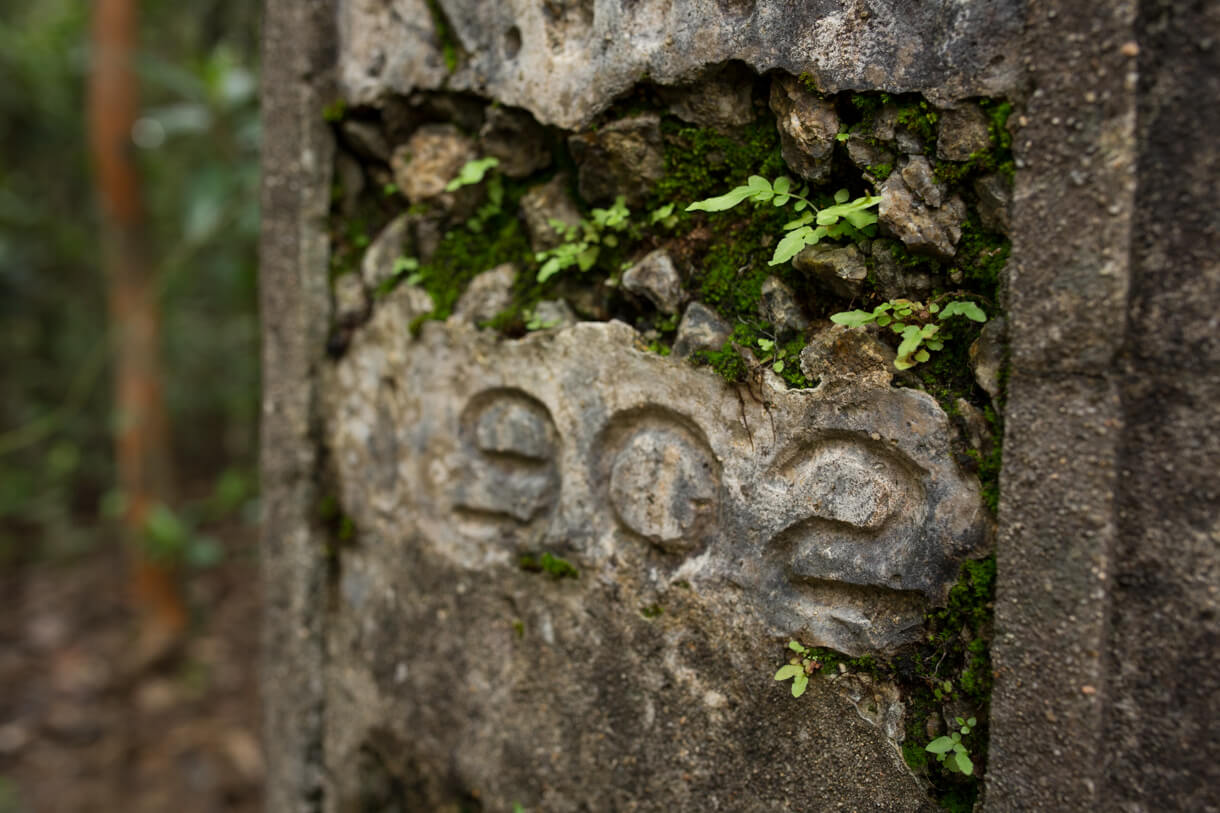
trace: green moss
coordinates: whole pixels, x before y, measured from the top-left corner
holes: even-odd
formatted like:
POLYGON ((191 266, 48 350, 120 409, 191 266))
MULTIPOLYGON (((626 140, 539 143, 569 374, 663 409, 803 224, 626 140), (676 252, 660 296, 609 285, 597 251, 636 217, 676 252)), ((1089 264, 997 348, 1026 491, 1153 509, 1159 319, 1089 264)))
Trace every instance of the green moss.
POLYGON ((887 179, 892 173, 894 168, 892 164, 888 163, 872 165, 867 167, 867 171, 876 178, 877 182, 879 183, 887 179))
MULTIPOLYGON (((482 232, 475 233, 463 226, 454 227, 445 234, 432 257, 416 271, 418 282, 432 297, 435 309, 423 319, 446 319, 465 288, 476 275, 505 262, 515 263, 522 272, 519 276, 532 278, 533 256, 524 230, 514 213, 523 190, 516 188, 505 192, 506 203, 504 210, 485 221, 482 232)), ((529 280, 521 280, 520 289, 529 289, 529 280)))
POLYGON ((515 637, 519 639, 523 639, 525 632, 525 627, 524 622, 520 619, 514 619, 512 623, 512 627, 515 637))
POLYGON ((1011 242, 1001 234, 988 231, 982 227, 977 215, 972 213, 963 226, 954 261, 954 267, 960 269, 964 280, 971 284, 972 289, 994 301, 1002 274, 1011 252, 1011 242))
POLYGON ((940 116, 925 99, 900 104, 895 119, 897 125, 905 128, 924 142, 929 151, 935 143, 936 137, 936 124, 940 116))
POLYGON ((426 0, 447 71, 451 74, 455 72, 458 66, 462 52, 462 48, 444 11, 437 0, 426 0))
POLYGON ((988 421, 993 439, 992 446, 986 454, 973 448, 967 452, 976 462, 983 500, 993 514, 998 513, 999 497, 999 480, 1002 464, 1003 421, 990 405, 983 408, 984 415, 988 421))
POLYGON ((663 608, 658 604, 653 604, 640 608, 639 611, 642 617, 651 620, 663 614, 663 608))
POLYGON ((565 578, 579 579, 579 572, 571 563, 564 559, 548 552, 544 552, 539 555, 529 554, 524 554, 519 557, 518 563, 521 568, 529 572, 542 572, 557 580, 565 578))
POLYGON ((323 119, 330 123, 338 123, 343 121, 347 113, 346 103, 341 97, 332 101, 323 107, 322 114, 323 119))
POLYGON ((709 128, 700 128, 687 125, 672 117, 666 117, 661 124, 666 146, 665 154, 666 174, 654 187, 648 210, 672 201, 679 202, 680 221, 688 217, 684 211, 687 203, 722 193, 726 189, 741 183, 753 173, 773 178, 785 170, 774 120, 768 117, 741 128, 735 138, 709 128))

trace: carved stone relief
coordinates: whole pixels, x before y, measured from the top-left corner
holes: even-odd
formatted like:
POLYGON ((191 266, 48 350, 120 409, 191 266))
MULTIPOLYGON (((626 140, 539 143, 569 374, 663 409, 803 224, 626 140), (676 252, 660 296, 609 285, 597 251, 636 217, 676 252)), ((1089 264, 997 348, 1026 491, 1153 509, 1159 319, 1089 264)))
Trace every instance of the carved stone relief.
POLYGON ((585 571, 632 568, 656 583, 684 582, 710 601, 728 595, 771 631, 854 654, 890 650, 916 638, 929 601, 943 597, 962 557, 982 543, 986 524, 976 484, 960 472, 951 454, 948 421, 932 397, 919 391, 889 387, 883 378, 842 380, 827 376, 816 389, 787 391, 777 382, 759 397, 726 384, 710 371, 635 349, 636 332, 622 323, 586 323, 513 341, 501 340, 458 320, 425 324, 417 339, 404 328, 424 305, 420 293, 406 288, 387 299, 333 371, 330 432, 340 483, 350 484, 344 506, 364 533, 387 543, 418 535, 462 570, 513 567, 521 552, 551 550, 571 558, 585 571), (368 487, 368 473, 385 470, 389 442, 403 476, 368 487))

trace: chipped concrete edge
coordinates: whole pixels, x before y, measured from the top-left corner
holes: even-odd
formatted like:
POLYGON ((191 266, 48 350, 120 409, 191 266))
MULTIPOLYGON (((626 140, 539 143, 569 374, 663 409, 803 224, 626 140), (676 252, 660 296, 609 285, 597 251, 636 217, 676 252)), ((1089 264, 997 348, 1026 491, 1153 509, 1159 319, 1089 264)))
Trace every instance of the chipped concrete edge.
POLYGON ((264 131, 262 162, 260 272, 263 391, 260 457, 263 507, 261 561, 264 607, 261 664, 267 773, 265 806, 268 811, 315 811, 322 807, 321 745, 326 569, 323 541, 314 522, 319 454, 317 439, 316 376, 328 318, 326 213, 334 141, 319 112, 333 94, 334 0, 267 0, 264 5, 261 102, 264 131))
POLYGON ((1127 308, 1136 160, 1135 2, 1112 0, 1085 8, 1068 0, 1055 0, 1031 10, 1024 48, 1029 88, 1013 147, 1017 162, 1009 312, 1011 357, 999 515, 994 688, 985 809, 1081 811, 1099 809, 1104 755, 1104 656, 1109 623, 1109 580, 1117 535, 1116 503, 1122 419, 1118 357, 1126 336, 1112 325, 1127 308))

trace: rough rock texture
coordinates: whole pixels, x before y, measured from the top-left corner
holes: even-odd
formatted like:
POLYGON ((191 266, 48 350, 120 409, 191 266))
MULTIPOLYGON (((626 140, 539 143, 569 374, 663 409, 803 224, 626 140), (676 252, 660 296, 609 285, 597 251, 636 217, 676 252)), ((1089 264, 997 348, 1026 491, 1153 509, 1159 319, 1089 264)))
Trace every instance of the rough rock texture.
POLYGON ((861 136, 852 133, 846 143, 846 149, 849 157, 856 166, 864 172, 868 172, 878 167, 887 166, 892 170, 895 159, 894 153, 883 147, 872 143, 861 136))
POLYGON ((665 313, 677 313, 686 297, 680 277, 668 252, 663 249, 658 249, 648 254, 624 272, 621 279, 623 289, 633 294, 647 298, 659 310, 665 313))
POLYGON ((479 133, 479 143, 482 154, 499 159, 498 170, 510 178, 522 178, 551 165, 552 157, 545 140, 546 136, 544 130, 530 114, 525 111, 493 106, 487 110, 485 122, 479 133))
POLYGON ((539 325, 539 329, 552 329, 570 326, 578 321, 576 315, 568 303, 560 298, 555 300, 541 300, 534 307, 532 314, 539 325))
POLYGON ((952 258, 961 235, 961 226, 966 216, 966 206, 959 197, 954 196, 939 207, 927 206, 908 186, 902 175, 896 173, 888 178, 880 190, 881 200, 877 208, 880 224, 885 230, 899 239, 913 252, 931 255, 946 260, 952 258))
POLYGON ((361 276, 366 286, 372 291, 395 276, 394 265, 399 256, 412 256, 411 216, 405 214, 397 217, 384 227, 369 245, 361 260, 361 276))
POLYGON ((578 188, 583 199, 591 203, 607 203, 622 195, 629 205, 634 206, 644 203, 654 183, 662 178, 665 170, 664 149, 660 127, 660 116, 653 114, 643 114, 616 120, 595 131, 577 134, 569 138, 569 148, 578 166, 578 188))
POLYGON ((672 351, 673 356, 677 358, 685 358, 698 351, 713 351, 721 349, 731 334, 733 328, 711 309, 699 302, 692 302, 687 308, 679 325, 672 351))
POLYGON ((372 122, 353 119, 347 119, 342 122, 340 130, 344 144, 360 157, 386 163, 390 161, 391 149, 382 132, 381 128, 372 122))
POLYGON ((753 121, 757 115, 753 102, 753 92, 756 79, 752 72, 740 65, 734 63, 712 71, 695 82, 661 89, 660 94, 672 113, 685 121, 701 126, 728 132, 753 121))
POLYGON ((808 328, 809 322, 801 309, 791 288, 776 277, 769 277, 763 283, 759 305, 759 313, 767 321, 774 325, 781 335, 792 335, 808 328))
POLYGON ((776 76, 771 83, 770 106, 775 115, 780 136, 782 156, 789 168, 808 181, 821 182, 827 178, 839 129, 839 120, 833 104, 820 98, 804 87, 798 78, 789 76, 776 76))
MULTIPOLYGON (((885 688, 816 677, 799 704, 771 677, 788 635, 853 653, 886 651, 918 637, 928 601, 943 598, 961 557, 984 543, 986 523, 976 484, 961 474, 950 452, 951 426, 927 394, 830 374, 816 390, 788 391, 769 378, 768 406, 746 400, 712 372, 636 349, 640 336, 621 322, 583 323, 506 342, 456 319, 425 323, 416 338, 408 326, 429 304, 423 293, 404 285, 387 297, 326 376, 325 436, 332 453, 340 503, 358 530, 354 544, 340 552, 330 632, 325 759, 330 765, 355 765, 363 752, 399 783, 407 806, 432 809, 474 793, 491 807, 560 810, 624 808, 774 810, 807 791, 809 770, 828 778, 819 796, 850 807, 929 810, 892 740, 902 711, 885 688), (520 568, 518 558, 545 552, 569 561, 580 577, 559 580, 520 568), (801 742, 801 771, 782 757, 801 742)), ((370 782, 355 771, 334 771, 331 790, 340 805, 358 801, 370 782)))
POLYGON ((517 277, 517 268, 511 263, 504 263, 478 275, 471 281, 453 309, 454 315, 476 323, 490 320, 512 303, 512 289, 517 277))
POLYGON ((839 245, 828 243, 818 243, 802 250, 793 260, 794 268, 809 275, 820 285, 836 295, 848 298, 858 297, 862 292, 868 271, 862 254, 855 245, 839 245))
POLYGON ((971 369, 978 384, 989 395, 993 402, 998 402, 1002 393, 1001 386, 1001 373, 1006 360, 1007 322, 1002 316, 990 319, 983 327, 977 339, 971 344, 968 353, 971 369))
POLYGON ((373 103, 391 93, 442 87, 479 92, 505 105, 527 108, 542 122, 572 129, 581 127, 644 76, 661 85, 685 84, 727 61, 740 60, 760 74, 779 68, 794 76, 806 73, 822 92, 875 87, 894 93, 918 91, 937 101, 998 94, 1010 87, 1019 64, 1015 46, 1023 25, 1024 5, 1015 0, 965 5, 947 0, 913 5, 895 0, 867 3, 791 3, 688 0, 642 0, 623 2, 505 0, 493 4, 478 0, 437 0, 462 53, 456 72, 449 74, 426 0, 397 0, 393 4, 340 0, 338 14, 340 41, 339 80, 346 98, 357 103, 373 103))
POLYGON ((534 251, 540 251, 557 246, 563 242, 562 234, 551 224, 552 219, 570 227, 578 225, 581 220, 581 214, 569 190, 570 176, 560 173, 547 182, 530 188, 522 197, 520 203, 521 214, 534 251))
POLYGON ((966 161, 974 153, 984 151, 991 147, 989 120, 985 112, 974 104, 968 104, 961 107, 945 110, 939 118, 937 129, 937 156, 942 159, 957 161, 966 161))
POLYGON ((334 319, 337 324, 350 327, 361 322, 368 313, 369 305, 368 296, 359 274, 349 273, 338 277, 332 285, 334 305, 334 319))
MULTIPOLYGON (((451 198, 454 193, 447 193, 444 188, 456 176, 463 165, 477 157, 473 141, 452 124, 431 124, 421 126, 406 143, 395 150, 391 162, 396 184, 404 196, 413 204, 438 199, 451 198)), ((442 203, 445 209, 452 206, 442 203)))
POLYGON ((900 172, 901 178, 908 188, 927 206, 933 208, 939 208, 944 201, 945 187, 935 180, 931 164, 926 157, 921 155, 910 158, 900 172))
POLYGON ((931 274, 921 271, 913 271, 902 266, 893 255, 895 244, 888 240, 879 239, 872 242, 871 252, 878 293, 885 299, 903 298, 921 300, 933 291, 936 285, 936 278, 931 274))
POLYGON ((1012 186, 1011 181, 997 174, 977 178, 972 185, 978 199, 978 211, 982 224, 986 228, 1006 235, 1010 233, 1011 225, 1010 211, 1012 200, 1012 186))

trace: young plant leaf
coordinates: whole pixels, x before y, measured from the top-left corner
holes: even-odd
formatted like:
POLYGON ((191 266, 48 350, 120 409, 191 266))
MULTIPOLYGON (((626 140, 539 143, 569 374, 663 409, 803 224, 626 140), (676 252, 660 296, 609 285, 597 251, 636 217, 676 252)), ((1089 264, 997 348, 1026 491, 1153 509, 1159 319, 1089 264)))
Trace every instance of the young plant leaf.
POLYGON ((869 323, 876 319, 876 314, 860 310, 854 310, 833 314, 830 318, 833 323, 843 325, 850 327, 859 327, 869 323))
POLYGON ((967 753, 963 750, 959 750, 953 756, 956 766, 961 773, 965 775, 972 775, 974 767, 967 753))
POLYGON ((803 669, 800 665, 788 664, 779 669, 775 675, 773 680, 781 681, 796 677, 799 674, 803 674, 803 669))
POLYGON ((791 693, 794 698, 798 698, 803 694, 807 687, 809 679, 802 669, 795 677, 792 684, 791 693))
POLYGON ((480 183, 488 171, 498 165, 499 161, 494 157, 487 157, 467 162, 459 171, 458 175, 445 186, 446 191, 454 191, 464 186, 480 183))
POLYGON ((748 186, 738 186, 723 195, 691 203, 684 211, 698 211, 717 212, 731 209, 752 196, 755 191, 748 186))
POLYGON ((935 739, 924 747, 926 751, 937 754, 944 754, 952 750, 955 744, 953 740, 946 736, 942 736, 935 739))
POLYGON ((985 313, 979 306, 972 302, 966 301, 954 301, 944 305, 939 314, 939 319, 943 320, 951 316, 960 314, 973 321, 978 322, 985 322, 987 318, 985 313))

